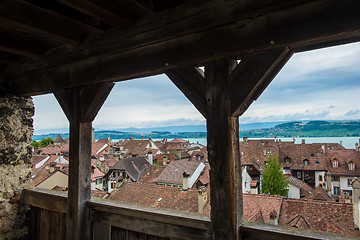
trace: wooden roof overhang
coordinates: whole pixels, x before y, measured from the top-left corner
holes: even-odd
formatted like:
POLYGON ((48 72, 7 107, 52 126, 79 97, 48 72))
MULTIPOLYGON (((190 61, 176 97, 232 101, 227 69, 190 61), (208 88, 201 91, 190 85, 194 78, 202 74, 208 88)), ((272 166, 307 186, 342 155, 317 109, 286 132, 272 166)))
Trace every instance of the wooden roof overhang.
POLYGON ((239 225, 242 221, 241 180, 239 170, 241 166, 239 148, 239 116, 255 101, 288 60, 293 53, 358 41, 360 40, 360 1, 354 0, 294 0, 290 1, 276 0, 166 0, 123 0, 119 1, 101 0, 0 0, 0 93, 29 96, 50 93, 54 94, 70 122, 70 163, 67 226, 68 239, 90 239, 90 235, 87 202, 90 198, 91 140, 92 122, 111 90, 114 82, 165 73, 193 104, 207 120, 208 156, 211 167, 211 220, 214 239, 236 239, 240 238, 239 225), (197 67, 205 65, 205 73, 197 67))
POLYGON ((14 0, 1 0, 0 5, 0 48, 1 92, 28 95, 49 93, 59 89, 81 86, 98 82, 119 81, 162 73, 166 70, 186 66, 199 66, 210 60, 228 57, 240 59, 251 53, 287 47, 293 52, 298 52, 346 43, 354 42, 360 40, 360 2, 353 0, 336 1, 332 0, 307 1, 303 0, 284 1, 280 0, 263 1, 259 0, 197 1, 149 1, 123 0, 119 2, 94 0, 66 0, 50 1, 30 0, 26 1, 14 0))

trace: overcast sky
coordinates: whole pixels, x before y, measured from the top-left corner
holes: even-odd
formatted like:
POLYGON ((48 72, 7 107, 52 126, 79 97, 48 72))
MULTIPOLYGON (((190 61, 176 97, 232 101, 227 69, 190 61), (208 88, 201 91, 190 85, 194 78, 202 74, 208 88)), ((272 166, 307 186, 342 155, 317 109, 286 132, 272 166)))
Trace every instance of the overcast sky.
MULTIPOLYGON (((356 43, 303 53, 295 54, 259 98, 240 118, 241 123, 305 120, 341 120, 360 119, 360 105, 358 100, 360 93, 360 43, 356 43)), ((117 83, 100 111, 93 124, 96 129, 113 129, 131 127, 149 127, 205 124, 205 120, 202 116, 164 74, 156 76, 117 83)), ((35 134, 55 131, 53 129, 64 129, 68 128, 68 122, 55 98, 51 94, 33 97, 36 111, 34 118, 34 124, 35 134)))

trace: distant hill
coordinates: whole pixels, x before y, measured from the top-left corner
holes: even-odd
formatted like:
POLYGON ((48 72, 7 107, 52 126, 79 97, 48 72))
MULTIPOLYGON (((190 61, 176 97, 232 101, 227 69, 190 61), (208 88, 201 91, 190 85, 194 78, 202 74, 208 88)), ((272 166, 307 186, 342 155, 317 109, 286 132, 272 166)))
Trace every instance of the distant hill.
MULTIPOLYGON (((278 123, 280 122, 263 123, 240 124, 240 137, 246 136, 252 138, 271 138, 275 136, 280 137, 345 137, 360 136, 360 121, 293 121, 295 122, 278 123)), ((188 126, 177 126, 153 128, 132 128, 113 130, 105 130, 95 131, 95 139, 106 138, 109 136, 113 139, 123 139, 133 137, 136 139, 145 138, 161 139, 165 138, 169 139, 178 138, 206 138, 206 125, 190 125, 188 126)), ((39 140, 50 137, 54 139, 57 137, 58 133, 49 133, 51 134, 34 135, 33 140, 39 141, 39 140)), ((68 133, 59 133, 64 138, 69 137, 68 133)))
POLYGON ((260 129, 243 131, 240 132, 240 136, 255 137, 275 137, 273 136, 282 137, 355 137, 360 136, 360 121, 313 121, 305 122, 297 121, 295 122, 291 122, 279 124, 271 128, 260 129))

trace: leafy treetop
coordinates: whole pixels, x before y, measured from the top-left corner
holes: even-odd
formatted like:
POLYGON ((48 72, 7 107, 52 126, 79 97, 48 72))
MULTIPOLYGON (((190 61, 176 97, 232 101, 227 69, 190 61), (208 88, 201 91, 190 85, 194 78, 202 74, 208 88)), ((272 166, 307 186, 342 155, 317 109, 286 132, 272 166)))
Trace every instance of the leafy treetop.
POLYGON ((270 156, 267 161, 266 166, 263 173, 261 181, 261 194, 275 195, 287 197, 288 195, 289 188, 288 183, 288 181, 283 174, 283 172, 280 164, 277 158, 277 156, 270 156))

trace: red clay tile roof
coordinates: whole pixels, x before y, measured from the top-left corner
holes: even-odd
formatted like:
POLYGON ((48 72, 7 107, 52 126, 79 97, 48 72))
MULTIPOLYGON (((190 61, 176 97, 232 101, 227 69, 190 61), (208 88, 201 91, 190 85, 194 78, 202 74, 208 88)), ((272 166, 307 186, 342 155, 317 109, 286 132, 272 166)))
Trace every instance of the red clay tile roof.
POLYGON ((61 154, 68 153, 69 151, 69 144, 66 144, 62 146, 57 146, 50 144, 49 145, 43 148, 39 148, 36 152, 40 153, 42 152, 43 154, 50 155, 61 154))
POLYGON ((91 196, 94 197, 103 198, 107 196, 109 194, 105 191, 95 190, 91 190, 91 196))
POLYGON ((347 235, 348 236, 360 236, 354 229, 352 204, 348 204, 331 202, 306 201, 294 199, 284 199, 280 214, 279 225, 292 226, 318 231, 329 232, 347 235))
POLYGON ((169 163, 165 170, 161 173, 159 177, 155 179, 155 182, 160 183, 178 184, 181 185, 183 184, 183 173, 185 172, 191 175, 193 174, 201 162, 183 161, 179 160, 177 161, 173 161, 169 163))
POLYGON ((155 178, 159 177, 159 176, 163 171, 166 167, 167 166, 159 165, 150 165, 149 167, 144 170, 141 174, 140 178, 139 183, 148 184, 155 184, 155 178))
POLYGON ((244 219, 249 220, 254 217, 254 215, 258 214, 259 211, 261 211, 262 217, 265 223, 270 223, 270 214, 275 210, 276 214, 279 215, 283 197, 277 196, 264 195, 256 194, 243 194, 243 207, 244 205, 243 213, 244 219))
POLYGON ((144 170, 150 165, 146 158, 142 156, 138 157, 121 159, 113 166, 112 166, 107 174, 108 176, 114 170, 122 170, 126 171, 126 172, 132 180, 133 181, 138 181, 140 177, 140 173, 144 170))
POLYGON ((138 156, 143 154, 148 153, 148 149, 157 148, 156 144, 153 144, 152 140, 149 139, 145 140, 137 140, 132 139, 128 140, 125 140, 122 144, 124 151, 127 151, 127 155, 134 155, 138 156), (151 147, 150 145, 151 143, 151 147))
POLYGON ((326 161, 328 165, 329 170, 332 175, 353 176, 360 176, 360 162, 359 151, 358 153, 355 149, 351 149, 333 150, 334 149, 327 151, 326 157, 326 161), (338 165, 340 165, 337 167, 333 167, 331 160, 331 159, 335 158, 339 161, 338 165), (355 163, 355 170, 349 170, 349 168, 348 163, 351 162, 355 163))
POLYGON ((209 177, 210 166, 208 165, 206 165, 199 177, 197 181, 199 181, 204 185, 209 184, 210 182, 210 175, 209 177))
POLYGON ((98 167, 93 164, 91 166, 93 170, 93 173, 91 173, 91 180, 94 181, 98 178, 103 178, 105 175, 98 167))
POLYGON ((318 186, 307 196, 302 199, 305 200, 311 200, 326 201, 330 201, 334 202, 335 200, 327 194, 327 192, 320 186, 318 186))
POLYGON ((31 159, 32 165, 33 166, 34 166, 49 156, 45 155, 33 155, 31 159))
POLYGON ((191 212, 198 212, 198 191, 190 189, 184 193, 181 188, 165 187, 156 185, 152 185, 135 183, 124 182, 120 189, 112 191, 108 199, 114 200, 122 202, 136 204, 149 207, 161 208, 165 208, 182 211, 191 212))
POLYGON ((59 133, 58 135, 54 141, 54 143, 61 143, 59 144, 65 143, 65 141, 60 135, 59 133))

